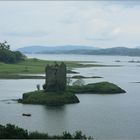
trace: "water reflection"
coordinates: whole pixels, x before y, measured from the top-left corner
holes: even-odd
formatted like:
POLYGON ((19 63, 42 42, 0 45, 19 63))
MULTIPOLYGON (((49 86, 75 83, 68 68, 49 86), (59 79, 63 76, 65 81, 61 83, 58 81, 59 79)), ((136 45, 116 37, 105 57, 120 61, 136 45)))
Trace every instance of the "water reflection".
POLYGON ((45 122, 45 124, 48 129, 49 126, 49 132, 55 134, 53 133, 58 134, 62 133, 67 127, 67 124, 69 117, 67 117, 67 111, 65 106, 57 107, 52 107, 44 106, 45 112, 45 114, 43 115, 45 122), (53 131, 50 131, 51 130, 53 131))

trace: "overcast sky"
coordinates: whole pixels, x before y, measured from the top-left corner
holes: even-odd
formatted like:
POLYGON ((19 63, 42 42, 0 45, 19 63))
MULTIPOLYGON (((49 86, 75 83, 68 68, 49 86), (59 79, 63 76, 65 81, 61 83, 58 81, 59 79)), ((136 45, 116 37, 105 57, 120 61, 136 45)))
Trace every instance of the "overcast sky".
POLYGON ((61 45, 81 45, 101 47, 100 48, 121 46, 132 47, 140 46, 140 1, 124 1, 123 2, 119 1, 113 1, 115 2, 107 1, 51 1, 14 1, 0 1, 0 42, 7 40, 13 50, 14 49, 25 46, 36 45, 52 46, 61 45))

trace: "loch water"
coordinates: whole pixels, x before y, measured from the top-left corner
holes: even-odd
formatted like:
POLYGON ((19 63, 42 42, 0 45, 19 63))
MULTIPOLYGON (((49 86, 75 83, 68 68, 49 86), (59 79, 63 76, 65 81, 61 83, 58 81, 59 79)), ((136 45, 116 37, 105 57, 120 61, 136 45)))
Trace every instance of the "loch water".
POLYGON ((93 67, 77 68, 73 70, 76 71, 81 75, 86 76, 100 76, 104 78, 92 79, 85 79, 86 83, 105 81, 112 82, 116 84, 125 90, 126 90, 126 94, 116 94, 112 95, 106 94, 103 95, 99 94, 79 94, 77 95, 81 102, 77 104, 72 104, 59 107, 49 107, 42 105, 27 105, 21 104, 10 100, 13 99, 21 98, 23 93, 34 90, 36 90, 36 85, 38 84, 42 85, 44 82, 44 80, 32 79, 10 80, 6 80, 2 79, 0 81, 0 124, 4 124, 11 123, 17 125, 30 131, 46 132, 50 134, 60 134, 65 131, 73 132, 77 130, 80 130, 88 136, 92 136, 98 139, 140 139, 140 83, 135 83, 140 81, 140 63, 129 63, 128 61, 133 60, 140 60, 140 57, 116 56, 103 56, 81 55, 48 55, 50 54, 43 55, 39 55, 28 55, 28 57, 45 59, 46 60, 61 60, 86 61, 92 63, 92 61, 97 61, 97 65, 98 64, 120 65, 119 66, 109 67, 93 67), (30 117, 22 116, 22 113, 30 113, 33 115, 30 117), (120 60, 120 62, 115 62, 116 60, 120 60))

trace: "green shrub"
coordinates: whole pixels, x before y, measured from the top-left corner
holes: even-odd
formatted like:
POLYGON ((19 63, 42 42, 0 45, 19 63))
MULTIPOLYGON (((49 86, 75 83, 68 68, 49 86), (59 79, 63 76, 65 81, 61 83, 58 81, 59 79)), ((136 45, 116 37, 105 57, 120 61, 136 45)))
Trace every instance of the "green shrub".
POLYGON ((70 134, 70 133, 66 131, 61 134, 63 135, 55 135, 51 136, 47 134, 49 133, 40 133, 36 131, 37 132, 28 132, 28 131, 11 124, 7 124, 6 126, 0 125, 0 139, 94 139, 91 137, 87 137, 86 135, 82 134, 82 132, 81 131, 77 131, 73 134, 70 134))
POLYGON ((0 43, 0 62, 8 63, 12 64, 10 63, 16 63, 21 61, 24 60, 26 56, 21 53, 22 52, 16 51, 11 51, 10 49, 10 45, 8 45, 6 41, 4 43, 0 43))
POLYGON ((25 138, 28 138, 28 134, 27 130, 25 130, 14 125, 8 124, 6 126, 2 126, 1 124, 0 129, 0 139, 4 138, 5 139, 12 139, 23 138, 21 139, 25 138))

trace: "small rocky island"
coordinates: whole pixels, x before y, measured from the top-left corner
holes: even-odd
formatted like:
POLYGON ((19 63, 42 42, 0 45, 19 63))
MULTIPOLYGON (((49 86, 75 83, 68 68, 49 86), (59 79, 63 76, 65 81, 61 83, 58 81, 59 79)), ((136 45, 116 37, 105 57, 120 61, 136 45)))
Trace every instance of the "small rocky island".
POLYGON ((19 100, 20 102, 28 104, 44 104, 50 106, 54 106, 67 104, 74 103, 79 103, 79 100, 75 94, 71 92, 67 91, 67 89, 66 82, 67 84, 66 71, 67 73, 66 65, 62 62, 59 66, 56 62, 54 65, 47 65, 45 68, 45 73, 46 75, 45 80, 45 84, 43 85, 43 89, 45 90, 39 90, 23 94, 23 98, 19 100))
POLYGON ((84 94, 88 93, 95 94, 108 94, 125 93, 125 91, 116 85, 111 83, 107 82, 94 83, 80 86, 67 86, 67 78, 66 74, 67 70, 66 66, 63 62, 60 64, 55 63, 54 65, 47 65, 45 68, 45 72, 46 76, 45 79, 45 83, 43 86, 43 90, 39 90, 39 89, 35 91, 27 93, 24 93, 22 99, 17 100, 21 103, 28 104, 41 104, 51 106, 56 106, 73 103, 78 103, 80 102, 78 98, 75 94, 80 93, 84 93, 84 94))

